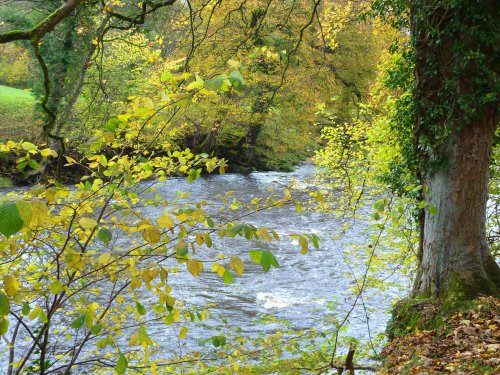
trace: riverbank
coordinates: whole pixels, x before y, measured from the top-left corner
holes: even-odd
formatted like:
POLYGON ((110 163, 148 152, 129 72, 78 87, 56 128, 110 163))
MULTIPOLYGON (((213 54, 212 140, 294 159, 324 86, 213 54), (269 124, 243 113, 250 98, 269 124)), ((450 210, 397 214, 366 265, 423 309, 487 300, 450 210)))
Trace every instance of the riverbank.
MULTIPOLYGON (((445 373, 470 375, 481 374, 500 374, 500 299, 492 297, 481 297, 475 301, 473 306, 470 310, 458 312, 447 318, 443 319, 442 326, 434 330, 422 331, 417 330, 409 334, 397 337, 387 345, 383 353, 385 360, 385 368, 377 374, 396 374, 400 375, 409 374, 441 374, 445 373)), ((436 315, 436 310, 431 312, 436 315)))

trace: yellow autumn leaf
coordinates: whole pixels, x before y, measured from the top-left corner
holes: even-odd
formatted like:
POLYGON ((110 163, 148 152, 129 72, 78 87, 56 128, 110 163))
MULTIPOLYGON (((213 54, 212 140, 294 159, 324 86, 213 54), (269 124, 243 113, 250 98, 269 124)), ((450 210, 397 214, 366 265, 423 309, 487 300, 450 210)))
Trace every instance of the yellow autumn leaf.
POLYGON ((21 217, 24 223, 24 225, 28 225, 31 223, 33 215, 32 211, 31 206, 28 202, 20 200, 21 201, 16 201, 16 206, 21 217))
POLYGON ((202 234, 198 233, 196 236, 196 241, 197 245, 201 246, 205 241, 205 237, 204 234, 202 234))
POLYGON ((32 216, 31 221, 30 223, 31 227, 35 227, 40 226, 46 223, 46 219, 48 218, 48 209, 47 207, 42 201, 38 200, 34 200, 29 203, 31 207, 32 216))
POLYGON ((137 277, 132 277, 131 279, 130 286, 132 290, 141 287, 142 284, 141 279, 140 279, 137 277))
POLYGON ((4 275, 3 277, 4 289, 7 296, 12 296, 16 295, 19 289, 19 282, 14 275, 4 275))
POLYGON ((226 272, 226 271, 225 267, 219 265, 218 269, 217 270, 217 274, 221 277, 223 277, 225 272, 226 272))
POLYGON ((216 262, 214 262, 211 269, 213 271, 211 272, 217 273, 219 268, 219 264, 216 262))
POLYGON ((187 268, 190 273, 194 276, 198 276, 200 274, 201 270, 200 263, 198 260, 194 259, 189 259, 187 263, 187 268))
POLYGON ((301 246, 301 254, 306 254, 308 250, 308 243, 306 238, 302 236, 301 235, 298 239, 301 246))
POLYGON ((171 217, 167 215, 163 215, 157 219, 158 226, 161 228, 170 228, 174 227, 175 224, 173 219, 171 217))
POLYGON ((231 256, 230 259, 230 268, 235 271, 238 276, 240 276, 243 274, 244 270, 244 266, 243 262, 240 257, 235 256, 231 256))
POLYGON ((180 339, 184 339, 186 337, 188 330, 185 326, 182 326, 179 333, 179 337, 180 339))
POLYGON ((98 258, 98 264, 103 266, 104 265, 108 264, 111 258, 111 255, 108 253, 102 253, 98 258))
POLYGON ((82 228, 87 229, 93 229, 96 225, 97 227, 97 222, 95 219, 86 217, 84 217, 79 220, 79 224, 82 228))
POLYGON ((152 273, 147 269, 143 269, 141 273, 141 277, 144 282, 148 284, 152 281, 153 277, 152 273))
POLYGON ((55 203, 55 198, 57 194, 57 190, 54 188, 48 188, 45 193, 45 197, 48 203, 51 204, 55 203))
POLYGON ((103 135, 104 140, 107 144, 108 143, 112 142, 115 138, 114 134, 111 132, 105 132, 103 135))
POLYGON ((77 163, 77 161, 73 158, 69 156, 65 156, 65 158, 67 162, 68 163, 64 165, 66 166, 71 165, 77 163))
POLYGON ((159 242, 161 237, 161 233, 159 229, 153 226, 149 226, 142 231, 142 235, 144 239, 145 240, 149 243, 155 243, 159 242))
POLYGON ((49 156, 56 157, 58 156, 57 152, 49 148, 46 148, 42 150, 41 149, 40 153, 42 157, 47 157, 49 156))

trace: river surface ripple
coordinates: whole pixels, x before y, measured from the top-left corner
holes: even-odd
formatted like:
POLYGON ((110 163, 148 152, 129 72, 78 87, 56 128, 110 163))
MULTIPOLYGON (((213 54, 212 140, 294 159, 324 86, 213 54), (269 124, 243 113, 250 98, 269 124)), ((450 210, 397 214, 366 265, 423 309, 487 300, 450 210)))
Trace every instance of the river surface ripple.
MULTIPOLYGON (((271 333, 277 328, 277 324, 256 324, 256 319, 267 314, 289 321, 292 328, 298 330, 312 327, 323 328, 322 320, 331 312, 326 307, 331 300, 335 303, 334 315, 341 320, 352 307, 356 297, 350 288, 355 284, 341 253, 354 243, 363 244, 368 239, 370 230, 367 224, 361 222, 346 236, 339 240, 334 238, 343 224, 333 215, 310 212, 297 213, 294 205, 276 210, 261 211, 244 219, 257 227, 265 226, 274 229, 281 237, 280 241, 249 241, 239 237, 235 239, 220 239, 214 234, 213 248, 196 254, 201 258, 222 252, 226 255, 238 255, 244 260, 245 272, 241 277, 236 277, 231 285, 224 284, 219 277, 208 269, 195 278, 184 272, 173 274, 169 279, 174 295, 188 304, 200 306, 209 303, 217 304, 211 310, 214 316, 221 315, 227 322, 227 326, 241 329, 241 334, 256 335, 263 333, 271 333), (274 254, 281 266, 266 273, 249 259, 248 252, 252 249, 269 250, 274 254), (320 238, 319 250, 311 247, 306 255, 301 255, 298 241, 287 236, 296 233, 317 234, 320 238)), ((215 196, 235 191, 234 197, 248 203, 253 197, 265 197, 270 188, 278 189, 293 180, 304 186, 314 173, 314 166, 304 164, 291 173, 269 172, 256 172, 246 175, 235 174, 217 175, 202 178, 189 185, 185 179, 170 179, 156 186, 157 193, 168 198, 178 190, 190 192, 193 200, 206 199, 212 208, 221 207, 220 199, 215 196)), ((394 273, 403 288, 393 287, 377 293, 373 290, 366 290, 364 308, 360 299, 349 317, 347 332, 343 335, 355 337, 364 342, 369 339, 368 323, 373 337, 384 331, 389 317, 388 309, 393 301, 404 296, 407 280, 394 273)), ((218 333, 209 329, 190 329, 191 335, 198 339, 208 338, 218 333)), ((179 352, 179 341, 165 340, 164 344, 173 352, 179 352)), ((363 266, 354 268, 357 277, 361 280, 365 270, 363 266)), ((183 344, 185 350, 197 345, 187 339, 183 344)), ((164 332, 164 326, 159 326, 157 332, 164 332)), ((152 216, 160 213, 152 211, 152 216)))

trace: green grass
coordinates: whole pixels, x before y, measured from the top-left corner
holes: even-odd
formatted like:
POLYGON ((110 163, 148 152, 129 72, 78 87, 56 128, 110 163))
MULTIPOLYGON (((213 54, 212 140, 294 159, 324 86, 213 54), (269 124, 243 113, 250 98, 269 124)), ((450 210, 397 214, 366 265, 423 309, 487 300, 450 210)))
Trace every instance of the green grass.
POLYGON ((39 133, 39 131, 34 123, 33 114, 35 100, 30 92, 14 88, 0 85, 0 141, 4 141, 10 139, 17 141, 21 139, 34 139, 39 133))
POLYGON ((0 188, 5 188, 12 187, 13 185, 11 181, 7 178, 0 176, 0 188))

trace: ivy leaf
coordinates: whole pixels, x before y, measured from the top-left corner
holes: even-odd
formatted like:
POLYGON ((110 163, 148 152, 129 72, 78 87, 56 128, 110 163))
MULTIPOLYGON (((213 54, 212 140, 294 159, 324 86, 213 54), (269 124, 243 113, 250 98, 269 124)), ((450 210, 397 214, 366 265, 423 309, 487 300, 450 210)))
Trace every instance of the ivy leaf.
POLYGON ((119 375, 120 373, 120 375, 125 373, 128 366, 128 362, 125 356, 124 356, 120 351, 119 356, 116 366, 116 370, 119 375))
POLYGON ((19 212, 18 208, 16 204, 12 202, 4 202, 0 204, 0 231, 3 235, 8 236, 15 234, 21 230, 24 223, 19 212))

